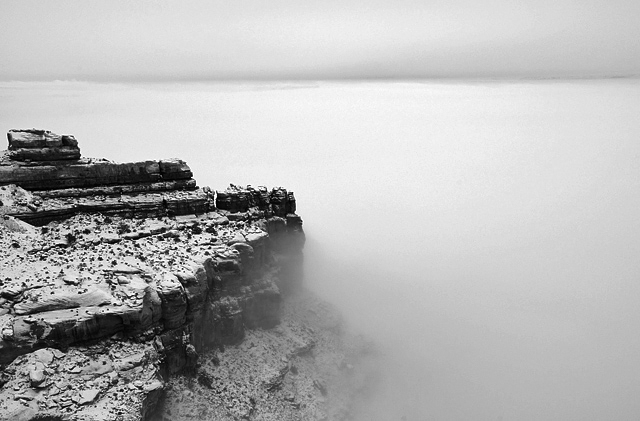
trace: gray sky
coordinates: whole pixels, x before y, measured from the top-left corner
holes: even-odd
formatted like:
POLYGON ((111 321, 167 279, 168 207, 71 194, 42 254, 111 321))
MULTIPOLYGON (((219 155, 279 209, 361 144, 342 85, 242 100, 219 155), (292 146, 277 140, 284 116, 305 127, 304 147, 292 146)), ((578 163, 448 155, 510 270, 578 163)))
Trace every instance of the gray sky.
POLYGON ((135 1, 47 1, 3 0, 0 4, 0 80, 87 79, 92 80, 315 79, 340 78, 505 77, 619 76, 640 73, 640 2, 636 0, 378 0, 335 0, 135 1))

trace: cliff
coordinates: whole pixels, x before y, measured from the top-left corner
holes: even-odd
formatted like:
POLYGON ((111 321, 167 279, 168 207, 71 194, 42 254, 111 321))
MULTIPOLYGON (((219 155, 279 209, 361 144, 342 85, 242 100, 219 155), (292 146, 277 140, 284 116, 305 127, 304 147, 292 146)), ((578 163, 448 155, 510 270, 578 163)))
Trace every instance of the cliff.
MULTIPOLYGON (((119 420, 162 419, 189 419, 189 412, 176 412, 184 400, 182 383, 197 379, 202 392, 191 399, 218 391, 206 399, 218 399, 218 413, 208 404, 205 413, 190 414, 199 419, 220 419, 254 418, 260 413, 278 414, 279 419, 297 419, 302 411, 312 418, 321 412, 319 402, 297 403, 281 390, 296 358, 304 358, 321 338, 301 326, 324 323, 325 318, 302 323, 306 309, 327 307, 318 301, 295 294, 300 290, 304 236, 293 193, 281 188, 271 189, 233 186, 218 192, 198 187, 187 164, 177 159, 117 164, 104 160, 81 158, 76 138, 38 130, 9 131, 9 149, 0 161, 0 245, 5 251, 0 272, 0 419, 22 419, 119 420), (257 369, 234 396, 223 396, 237 382, 216 374, 219 365, 232 367, 235 375, 257 369), (255 339, 250 343, 268 343, 272 352, 251 366, 252 354, 242 348, 246 336, 255 339), (223 347, 232 345, 231 360, 220 358, 223 347)), ((318 379, 319 365, 310 363, 306 376, 300 373, 297 381, 326 396, 326 386, 318 379)), ((333 344, 330 351, 346 358, 347 348, 333 344)))

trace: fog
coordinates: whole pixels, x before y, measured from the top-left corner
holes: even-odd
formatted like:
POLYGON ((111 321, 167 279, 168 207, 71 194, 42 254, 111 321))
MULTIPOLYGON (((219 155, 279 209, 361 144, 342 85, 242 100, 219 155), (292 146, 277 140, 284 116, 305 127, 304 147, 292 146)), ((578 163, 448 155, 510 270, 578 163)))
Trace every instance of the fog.
POLYGON ((105 157, 120 161, 178 156, 188 161, 200 185, 221 189, 230 183, 287 187, 295 192, 308 240, 305 252, 307 286, 339 306, 351 327, 372 337, 381 348, 381 375, 370 400, 362 404, 360 420, 530 420, 627 420, 640 418, 640 305, 640 217, 640 83, 636 80, 578 82, 326 83, 111 85, 80 83, 0 83, 0 129, 36 127, 77 135, 84 156, 105 157))
POLYGON ((98 81, 142 80, 148 81, 260 79, 264 80, 463 77, 578 77, 640 75, 640 3, 636 0, 417 0, 239 0, 233 2, 216 0, 111 0, 107 1, 63 0, 48 2, 29 0, 1 0, 0 9, 0 56, 7 58, 0 70, 0 80, 31 80, 74 79, 98 81))

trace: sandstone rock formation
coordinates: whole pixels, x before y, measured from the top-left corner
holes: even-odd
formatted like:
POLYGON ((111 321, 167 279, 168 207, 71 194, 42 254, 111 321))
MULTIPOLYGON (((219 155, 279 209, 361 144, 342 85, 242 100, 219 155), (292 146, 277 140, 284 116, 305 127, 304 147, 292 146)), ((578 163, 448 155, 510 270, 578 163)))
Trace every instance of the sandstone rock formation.
POLYGON ((8 150, 11 159, 23 161, 46 161, 69 160, 76 160, 80 158, 80 151, 78 143, 74 137, 70 135, 57 135, 49 131, 33 129, 28 129, 24 130, 10 130, 7 135, 9 144, 8 150))
MULTIPOLYGON (((180 390, 175 375, 196 376, 209 390, 227 388, 221 377, 203 369, 220 360, 218 354, 223 347, 238 344, 247 336, 262 337, 249 329, 273 329, 283 320, 283 294, 298 290, 302 273, 303 230, 293 194, 282 188, 273 189, 232 186, 224 191, 197 188, 188 165, 178 159, 118 164, 103 160, 81 158, 74 136, 59 136, 43 130, 14 130, 9 132, 9 151, 0 162, 0 246, 5 251, 0 266, 0 419, 147 420, 161 400, 165 403, 158 416, 164 419, 182 419, 170 409, 179 407, 176 395, 165 390, 180 390)), ((249 419, 259 408, 267 408, 292 369, 292 360, 307 354, 317 341, 290 316, 282 340, 269 346, 282 348, 282 360, 255 379, 250 394, 243 395, 248 404, 233 404, 234 396, 221 403, 222 414, 249 419)), ((277 410, 297 418, 301 405, 293 401, 277 410)), ((235 360, 248 364, 241 348, 237 348, 235 360)), ((313 384, 312 378, 299 375, 300 384, 313 384)), ((278 361, 277 353, 262 362, 278 361)), ((212 420, 224 416, 214 411, 212 420)), ((264 368, 256 362, 256 374, 264 368)), ((324 387, 314 386, 325 396, 324 387)))
POLYGON ((62 220, 83 212, 89 213, 98 212, 105 214, 140 218, 192 214, 204 214, 215 206, 210 190, 198 190, 190 168, 184 161, 177 159, 123 163, 115 163, 102 159, 81 158, 77 142, 73 136, 60 136, 47 131, 31 129, 27 130, 12 130, 8 133, 9 149, 0 159, 0 196, 6 209, 5 213, 35 225, 42 225, 55 220, 62 220))

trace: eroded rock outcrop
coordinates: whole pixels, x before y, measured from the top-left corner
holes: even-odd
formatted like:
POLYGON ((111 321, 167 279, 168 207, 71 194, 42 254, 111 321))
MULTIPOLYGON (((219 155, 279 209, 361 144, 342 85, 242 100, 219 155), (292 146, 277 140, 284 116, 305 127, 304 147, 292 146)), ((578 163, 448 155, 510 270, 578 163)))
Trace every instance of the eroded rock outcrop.
POLYGON ((251 186, 245 187, 232 185, 224 191, 216 191, 216 205, 218 209, 225 210, 234 213, 242 213, 249 212, 254 215, 265 216, 272 216, 285 217, 290 214, 295 214, 296 210, 296 202, 293 193, 281 187, 272 189, 269 193, 266 187, 262 186, 255 188, 251 186))
POLYGON ((281 323, 283 294, 300 284, 303 240, 302 221, 296 214, 293 194, 279 187, 274 190, 233 187, 218 193, 218 208, 211 189, 197 189, 188 166, 181 160, 153 161, 125 164, 61 155, 47 149, 78 146, 74 139, 37 130, 9 132, 10 151, 0 163, 0 247, 7 251, 0 263, 0 364, 4 364, 0 384, 0 419, 30 420, 34 415, 97 420, 141 420, 153 411, 171 374, 195 372, 201 355, 222 346, 239 343, 251 328, 269 329, 281 323), (41 160, 14 151, 39 150, 49 158, 41 160))
POLYGON ((55 220, 63 220, 82 212, 93 212, 137 218, 203 213, 214 208, 213 195, 207 191, 198 189, 191 170, 184 161, 177 159, 123 163, 116 163, 103 159, 81 158, 77 140, 71 135, 58 135, 42 130, 31 129, 27 130, 12 130, 8 132, 9 148, 0 160, 0 196, 4 204, 6 213, 35 225, 42 225, 55 220))
POLYGON ((80 158, 80 151, 77 140, 72 135, 58 135, 45 130, 31 129, 21 130, 10 130, 7 135, 9 144, 8 147, 8 154, 11 159, 22 161, 45 161, 68 160, 76 160, 80 158))

